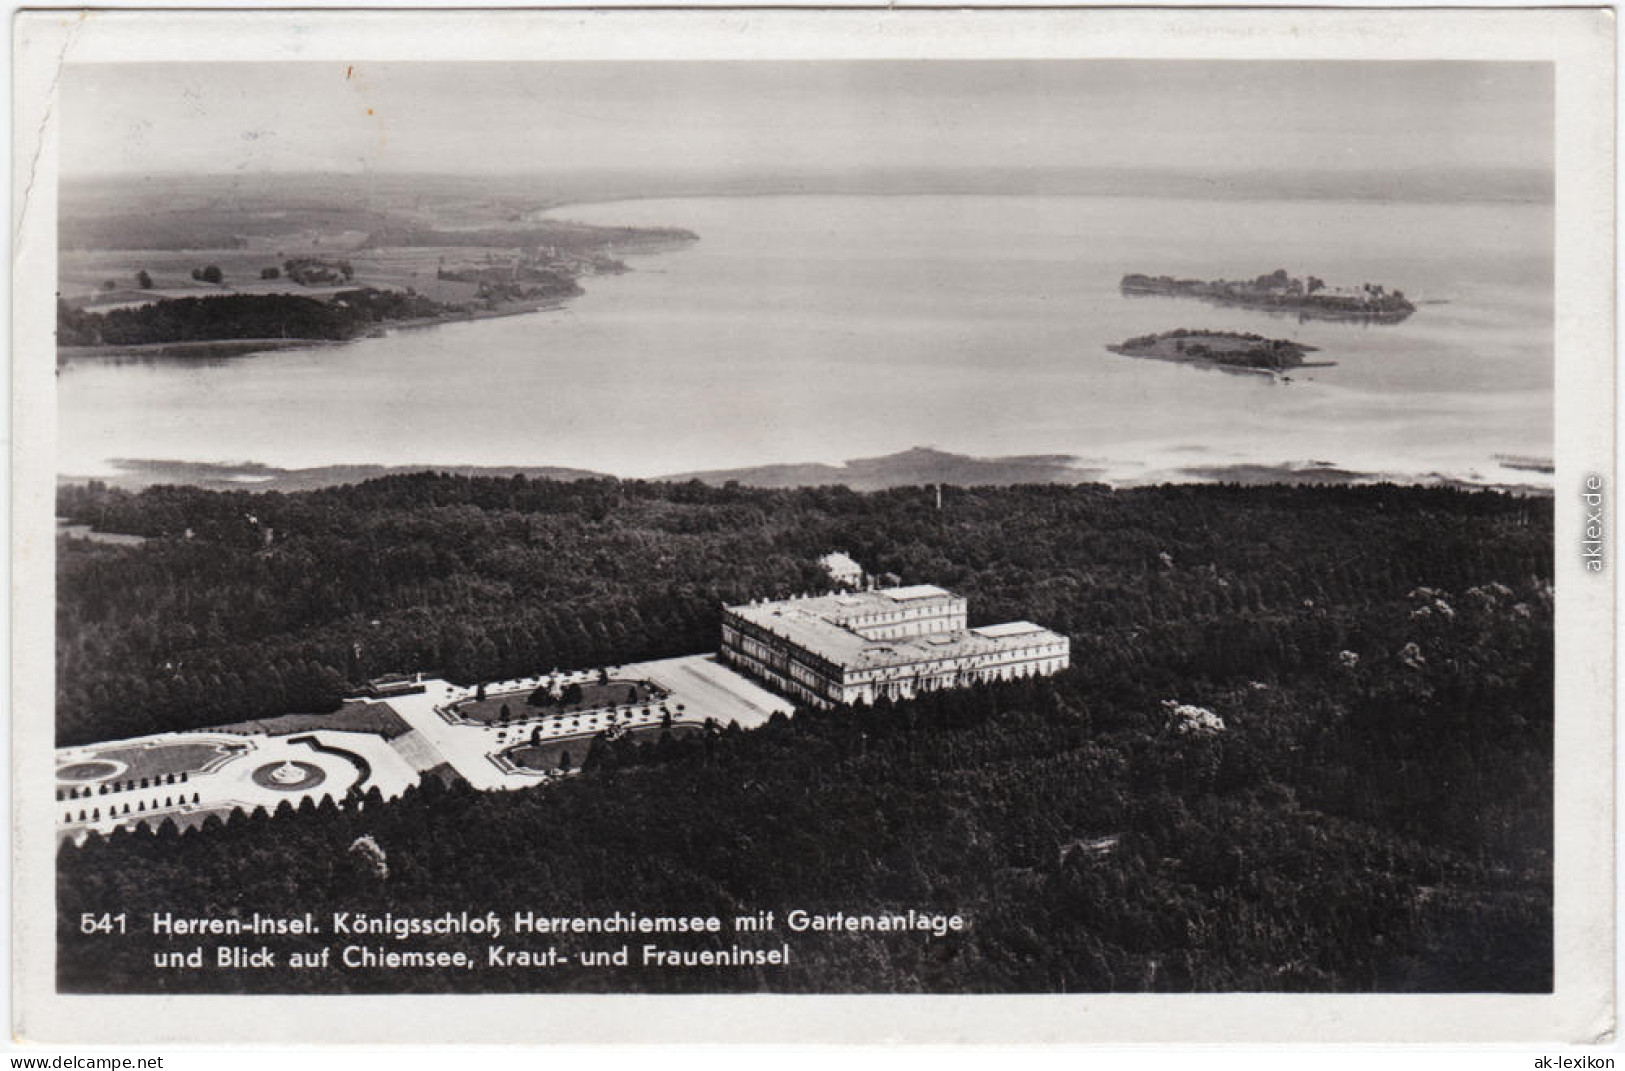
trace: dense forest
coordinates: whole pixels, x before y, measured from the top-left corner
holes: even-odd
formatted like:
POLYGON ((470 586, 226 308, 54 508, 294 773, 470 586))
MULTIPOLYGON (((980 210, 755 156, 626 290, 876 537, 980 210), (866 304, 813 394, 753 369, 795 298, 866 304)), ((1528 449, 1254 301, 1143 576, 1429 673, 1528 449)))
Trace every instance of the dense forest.
MULTIPOLYGON (((379 671, 427 669, 464 681, 713 649, 720 603, 821 588, 816 556, 843 548, 874 571, 943 584, 969 596, 974 623, 1028 617, 1071 636, 1074 668, 1056 679, 991 686, 865 710, 802 713, 761 730, 595 745, 582 775, 542 789, 486 796, 433 784, 396 802, 241 817, 188 835, 121 834, 62 849, 60 976, 65 989, 1024 991, 1356 990, 1545 991, 1551 984, 1552 574, 1549 500, 1402 487, 945 488, 940 511, 929 491, 760 490, 630 482, 468 479, 422 474, 294 495, 64 487, 58 511, 75 521, 151 537, 139 548, 59 541, 58 739, 72 743, 334 705, 347 688, 379 671), (793 936, 787 968, 211 972, 152 970, 150 941, 86 938, 73 927, 81 912, 169 910, 190 914, 348 910, 746 913, 787 909, 959 911, 970 928, 943 938, 878 933, 793 936), (380 869, 350 847, 369 836, 388 861, 380 869)), ((422 947, 467 947, 471 938, 435 938, 422 947)))
POLYGON ((460 311, 419 295, 360 287, 327 300, 294 294, 228 294, 170 299, 98 313, 75 308, 59 300, 57 311, 57 341, 61 346, 124 345, 224 340, 285 338, 339 341, 351 339, 379 324, 447 315, 460 311))

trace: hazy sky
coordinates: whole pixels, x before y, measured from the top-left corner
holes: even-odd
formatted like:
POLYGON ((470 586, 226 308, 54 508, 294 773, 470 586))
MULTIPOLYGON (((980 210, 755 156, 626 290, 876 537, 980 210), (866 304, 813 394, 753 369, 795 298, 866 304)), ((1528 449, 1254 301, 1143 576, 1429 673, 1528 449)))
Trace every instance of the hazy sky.
POLYGON ((484 173, 566 168, 735 169, 1021 166, 1179 167, 1227 171, 1271 167, 1367 171, 1473 167, 1550 168, 1552 161, 1553 86, 1550 65, 1501 63, 1098 61, 436 64, 345 65, 269 63, 69 66, 63 80, 62 173, 67 176, 136 173, 331 170, 484 173))

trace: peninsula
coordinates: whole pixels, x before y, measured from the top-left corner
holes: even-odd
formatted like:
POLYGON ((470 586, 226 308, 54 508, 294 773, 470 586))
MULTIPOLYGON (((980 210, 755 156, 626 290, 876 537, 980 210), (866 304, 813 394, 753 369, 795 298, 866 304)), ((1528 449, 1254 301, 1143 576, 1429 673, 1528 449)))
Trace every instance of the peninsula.
POLYGON ((1294 314, 1301 319, 1339 320, 1378 324, 1396 324, 1408 318, 1416 308, 1401 290, 1389 290, 1381 285, 1366 283, 1357 288, 1328 288, 1323 280, 1310 274, 1305 280, 1289 276, 1283 268, 1251 280, 1215 280, 1177 279, 1171 276, 1124 275, 1119 285, 1125 296, 1153 296, 1193 298, 1215 304, 1294 314))
POLYGON ((1275 375, 1300 367, 1326 367, 1335 362, 1305 362, 1304 356, 1317 348, 1286 340, 1266 338, 1257 334, 1187 329, 1181 328, 1162 333, 1132 338, 1106 349, 1127 356, 1219 367, 1223 369, 1275 375))
POLYGON ((65 220, 58 271, 57 336, 59 362, 111 353, 206 358, 355 339, 393 329, 530 312, 557 305, 583 292, 580 279, 630 270, 622 257, 678 248, 696 240, 695 233, 678 227, 596 226, 537 214, 535 206, 548 200, 545 193, 518 188, 501 194, 467 182, 422 177, 377 189, 359 188, 340 177, 231 190, 232 203, 222 208, 219 181, 181 180, 165 198, 160 190, 77 183, 64 188, 65 220))

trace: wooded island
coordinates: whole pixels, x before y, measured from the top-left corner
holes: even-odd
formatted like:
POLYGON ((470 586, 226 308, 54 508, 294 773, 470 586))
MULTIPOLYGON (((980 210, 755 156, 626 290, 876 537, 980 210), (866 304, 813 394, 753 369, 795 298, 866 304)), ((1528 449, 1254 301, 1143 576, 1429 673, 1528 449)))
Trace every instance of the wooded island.
POLYGON ((1132 273, 1124 276, 1119 287, 1126 296, 1156 296, 1193 298, 1216 304, 1295 314, 1304 319, 1344 320, 1391 325, 1402 321, 1415 312, 1415 305, 1399 290, 1389 290, 1381 285, 1366 283, 1355 289, 1328 288, 1323 280, 1311 274, 1305 278, 1293 278, 1283 269, 1248 280, 1216 280, 1179 279, 1166 275, 1154 277, 1132 273))
MULTIPOLYGON (((1112 352, 1127 356, 1171 361, 1274 374, 1305 366, 1304 355, 1317 351, 1315 347, 1280 339, 1270 339, 1256 334, 1179 328, 1165 333, 1136 337, 1106 348, 1112 352)), ((1333 362, 1316 362, 1314 366, 1329 366, 1333 362)))

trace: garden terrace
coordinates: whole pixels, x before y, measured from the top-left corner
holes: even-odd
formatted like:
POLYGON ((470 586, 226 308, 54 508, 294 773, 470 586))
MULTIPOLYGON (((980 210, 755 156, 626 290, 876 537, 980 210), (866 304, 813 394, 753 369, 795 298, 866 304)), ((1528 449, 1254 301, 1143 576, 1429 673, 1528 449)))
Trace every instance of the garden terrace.
POLYGON ((61 786, 97 785, 107 783, 143 782, 201 772, 218 766, 240 751, 221 743, 165 743, 99 749, 88 749, 72 761, 58 768, 57 779, 61 786))
MULTIPOLYGON (((561 768, 561 756, 568 754, 573 769, 581 768, 587 757, 597 733, 556 738, 545 737, 538 743, 522 743, 501 753, 501 757, 517 768, 545 772, 561 768)), ((659 724, 637 726, 627 730, 625 736, 641 744, 651 743, 659 739, 663 732, 669 732, 675 740, 701 732, 702 727, 689 723, 672 725, 669 730, 664 730, 659 724)))
POLYGON ((530 701, 536 690, 488 694, 485 699, 473 699, 456 704, 450 711, 463 720, 488 725, 533 721, 546 717, 660 703, 670 694, 647 680, 612 678, 606 682, 584 681, 565 683, 553 689, 554 698, 544 704, 534 704, 530 701), (508 712, 507 718, 502 715, 505 707, 508 712))

